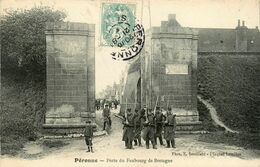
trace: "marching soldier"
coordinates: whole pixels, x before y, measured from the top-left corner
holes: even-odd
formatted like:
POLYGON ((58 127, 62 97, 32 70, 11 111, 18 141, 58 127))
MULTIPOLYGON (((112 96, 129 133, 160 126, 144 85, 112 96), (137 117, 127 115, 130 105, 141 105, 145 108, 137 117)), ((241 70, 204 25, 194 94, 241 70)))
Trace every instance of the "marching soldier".
POLYGON ((100 108, 100 99, 96 99, 95 104, 96 106, 96 110, 99 110, 100 108))
POLYGON ((118 102, 115 98, 114 102, 114 106, 116 110, 117 108, 118 102))
POLYGON ((156 146, 154 139, 155 133, 155 119, 154 115, 152 111, 152 109, 148 109, 148 111, 146 113, 144 126, 143 133, 142 138, 143 136, 143 138, 146 142, 146 148, 149 149, 149 142, 150 140, 153 146, 153 149, 157 149, 156 146))
POLYGON ((108 104, 105 104, 105 108, 103 110, 102 117, 103 115, 104 122, 103 126, 103 130, 107 130, 106 129, 107 124, 109 124, 110 127, 112 123, 110 115, 111 115, 111 112, 109 108, 108 109, 108 104))
POLYGON ((157 105, 155 114, 156 126, 155 140, 155 144, 157 144, 157 138, 159 138, 160 145, 164 145, 162 137, 163 123, 165 120, 165 116, 163 115, 159 106, 158 107, 157 105))
POLYGON ((172 148, 175 148, 175 138, 174 140, 175 136, 176 122, 175 114, 172 114, 172 110, 169 106, 167 113, 166 121, 165 122, 164 137, 167 143, 167 148, 170 148, 170 144, 171 144, 172 148))
POLYGON ((123 132, 123 136, 122 140, 125 141, 126 150, 127 149, 133 149, 133 147, 132 143, 134 139, 135 129, 135 119, 136 115, 132 113, 130 107, 128 110, 127 108, 127 113, 125 117, 124 115, 124 120, 123 124, 124 122, 123 132))
POLYGON ((112 101, 108 101, 109 109, 112 109, 112 101))
POLYGON ((104 99, 101 99, 100 102, 100 107, 103 111, 104 107, 104 99))
POLYGON ((136 147, 138 143, 139 146, 142 146, 141 139, 141 133, 143 126, 144 118, 144 114, 143 116, 140 110, 139 113, 137 109, 135 109, 135 116, 136 114, 135 121, 135 126, 136 124, 135 131, 135 137, 134 142, 136 147))

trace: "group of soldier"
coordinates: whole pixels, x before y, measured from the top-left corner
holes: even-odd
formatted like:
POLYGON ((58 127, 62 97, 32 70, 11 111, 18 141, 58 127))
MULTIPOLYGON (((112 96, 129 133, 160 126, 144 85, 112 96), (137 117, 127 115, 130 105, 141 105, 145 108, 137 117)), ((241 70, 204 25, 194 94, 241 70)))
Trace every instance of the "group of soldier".
POLYGON ((103 110, 104 109, 106 104, 107 104, 110 109, 115 108, 113 109, 117 109, 118 104, 119 106, 119 101, 115 99, 113 100, 101 99, 97 99, 96 98, 95 103, 96 110, 101 110, 99 109, 103 110))
MULTIPOLYGON (((146 148, 149 149, 151 141, 152 149, 157 149, 156 144, 157 146, 157 139, 159 139, 160 145, 164 146, 163 138, 162 133, 164 130, 164 138, 166 141, 166 148, 171 148, 169 147, 175 148, 175 137, 176 121, 175 114, 172 113, 172 109, 169 107, 167 110, 166 114, 163 114, 162 110, 158 105, 153 113, 152 109, 147 109, 145 105, 140 111, 136 109, 133 113, 129 107, 124 115, 123 126, 123 137, 122 139, 125 143, 125 147, 128 149, 133 149, 133 141, 135 146, 139 146, 142 147, 142 137, 145 142, 146 148)), ((92 142, 93 134, 93 126, 91 125, 91 121, 86 121, 86 126, 84 131, 85 141, 88 149, 87 152, 93 152, 93 146, 92 142)), ((111 127, 112 123, 111 118, 111 112, 108 104, 105 104, 102 114, 104 121, 103 130, 107 130, 107 127, 111 127)))
POLYGON ((175 114, 172 113, 172 109, 169 107, 167 110, 166 114, 163 114, 162 110, 158 105, 154 113, 151 109, 147 109, 145 105, 142 110, 135 110, 134 114, 129 107, 125 114, 123 124, 124 125, 123 130, 123 137, 122 139, 125 143, 125 147, 128 149, 133 149, 133 141, 135 146, 142 146, 141 137, 145 142, 146 148, 149 149, 150 147, 150 141, 153 149, 157 149, 157 139, 159 139, 160 145, 164 146, 163 137, 162 133, 164 130, 164 138, 166 141, 166 148, 171 148, 169 147, 175 148, 175 137, 176 121, 175 114))

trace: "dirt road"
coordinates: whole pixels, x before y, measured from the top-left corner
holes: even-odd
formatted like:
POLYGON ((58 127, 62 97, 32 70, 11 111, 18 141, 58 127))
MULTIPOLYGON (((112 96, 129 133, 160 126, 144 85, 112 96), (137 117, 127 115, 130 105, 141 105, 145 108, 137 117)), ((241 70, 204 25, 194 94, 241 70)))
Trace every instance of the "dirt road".
MULTIPOLYGON (((181 166, 185 163, 185 166, 218 166, 220 162, 223 163, 230 167, 235 162, 239 164, 235 166, 257 166, 260 162, 260 156, 251 150, 246 150, 242 148, 234 146, 229 146, 222 144, 215 144, 202 142, 198 141, 198 135, 184 135, 176 138, 176 148, 175 149, 158 146, 158 150, 151 149, 147 149, 144 147, 137 147, 133 150, 129 150, 125 149, 122 139, 122 127, 121 120, 113 116, 112 119, 113 122, 112 127, 112 131, 110 135, 94 138, 94 153, 87 153, 85 144, 83 138, 73 139, 66 140, 70 144, 58 149, 44 150, 39 146, 27 145, 25 148, 26 155, 18 157, 11 157, 3 156, 1 159, 1 167, 9 166, 12 162, 16 167, 25 166, 42 166, 46 167, 53 166, 57 167, 60 166, 118 166, 130 165, 139 166, 157 166, 161 165, 166 166, 181 166), (96 162, 89 162, 91 161, 98 161, 96 162)), ((101 111, 97 111, 97 118, 101 118, 101 111)), ((113 114, 117 113, 114 109, 113 114)))

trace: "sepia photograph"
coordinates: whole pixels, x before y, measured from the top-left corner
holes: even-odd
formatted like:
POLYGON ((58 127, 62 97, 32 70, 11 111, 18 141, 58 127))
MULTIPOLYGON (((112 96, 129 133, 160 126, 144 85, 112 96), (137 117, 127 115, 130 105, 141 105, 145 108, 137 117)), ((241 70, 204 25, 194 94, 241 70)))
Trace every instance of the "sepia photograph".
POLYGON ((0 102, 1 106, 0 119, 0 167, 88 167, 111 166, 146 167, 168 166, 181 167, 260 167, 260 0, 53 0, 0 0, 0 102))

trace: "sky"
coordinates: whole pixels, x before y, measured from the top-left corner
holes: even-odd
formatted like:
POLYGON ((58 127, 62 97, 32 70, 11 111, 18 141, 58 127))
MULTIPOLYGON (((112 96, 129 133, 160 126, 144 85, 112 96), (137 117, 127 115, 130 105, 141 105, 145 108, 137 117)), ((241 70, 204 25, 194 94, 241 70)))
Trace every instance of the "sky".
POLYGON ((161 21, 166 21, 168 17, 168 14, 176 14, 176 19, 182 26, 187 27, 216 28, 235 28, 237 24, 238 19, 244 20, 247 27, 251 28, 260 27, 260 13, 259 8, 260 0, 159 0, 150 0, 150 6, 148 0, 123 0, 0 0, 0 8, 1 14, 4 14, 4 9, 14 9, 19 8, 30 9, 31 7, 40 5, 53 7, 55 9, 61 10, 66 12, 68 16, 65 21, 76 22, 81 22, 95 24, 95 42, 96 50, 95 48, 96 74, 96 93, 98 93, 108 85, 112 85, 114 82, 118 83, 122 72, 128 67, 129 62, 122 62, 116 61, 111 58, 110 54, 113 49, 108 47, 100 46, 100 44, 101 4, 105 2, 128 2, 136 4, 136 10, 137 18, 142 21, 145 30, 151 26, 160 26, 161 21), (150 7, 150 17, 149 14, 149 5, 150 7))

